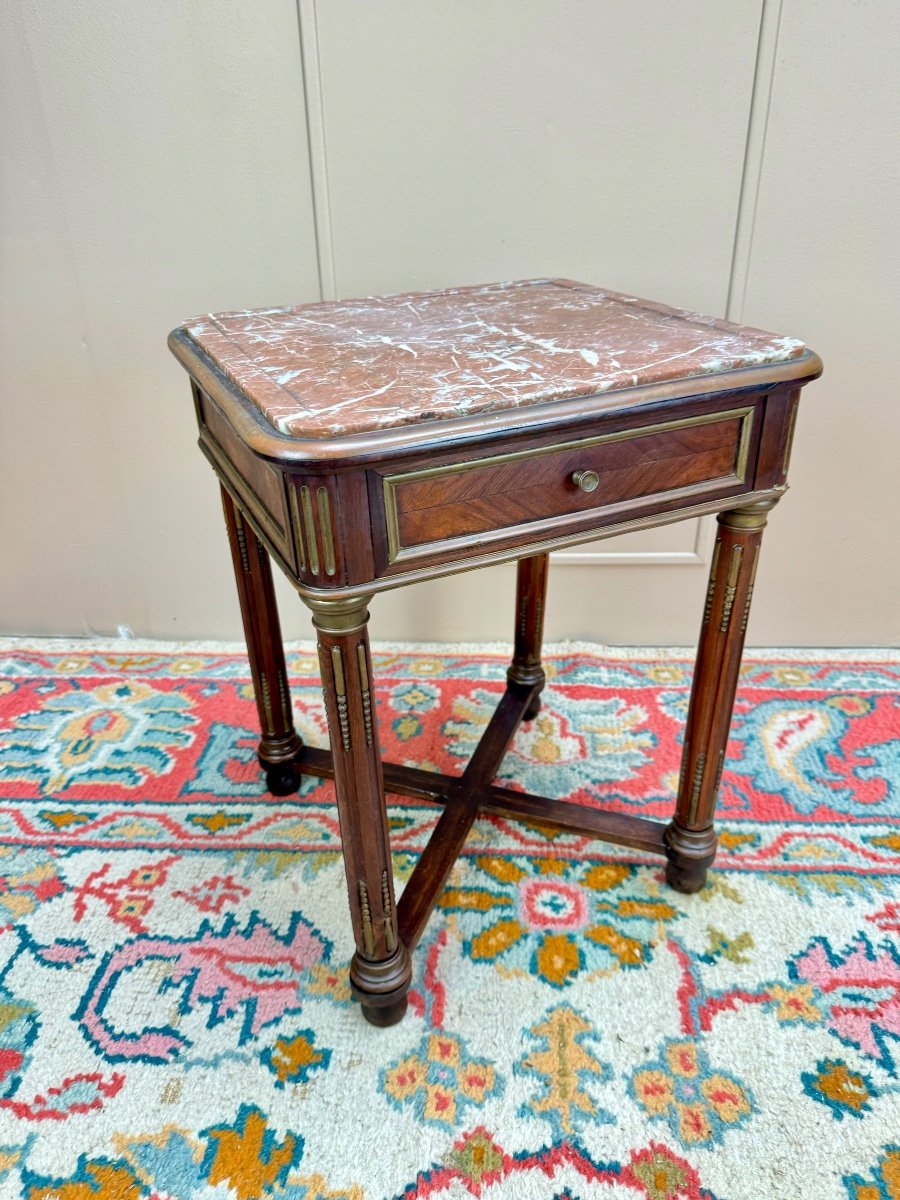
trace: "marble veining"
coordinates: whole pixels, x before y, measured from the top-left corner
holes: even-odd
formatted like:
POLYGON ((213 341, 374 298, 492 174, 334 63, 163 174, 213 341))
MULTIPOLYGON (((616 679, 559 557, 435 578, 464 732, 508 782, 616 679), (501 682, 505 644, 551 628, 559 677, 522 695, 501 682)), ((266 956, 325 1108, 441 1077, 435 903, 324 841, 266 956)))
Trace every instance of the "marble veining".
POLYGON ((522 406, 790 360, 804 354, 803 342, 586 285, 562 280, 529 280, 466 288, 208 315, 186 322, 186 332, 277 430, 295 437, 326 438, 522 406))

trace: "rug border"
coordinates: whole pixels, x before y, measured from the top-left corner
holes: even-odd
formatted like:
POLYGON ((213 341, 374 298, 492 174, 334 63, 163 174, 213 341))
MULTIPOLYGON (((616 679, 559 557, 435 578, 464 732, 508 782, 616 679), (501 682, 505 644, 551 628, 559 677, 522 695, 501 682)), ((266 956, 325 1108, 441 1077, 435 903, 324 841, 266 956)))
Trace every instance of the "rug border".
MULTIPOLYGON (((178 640, 144 638, 0 636, 0 655, 18 652, 54 653, 99 653, 128 655, 133 653, 234 655, 246 656, 245 644, 239 641, 219 641, 198 639, 178 640)), ((883 647, 749 647, 744 652, 743 661, 796 661, 900 663, 900 648, 883 647)), ((565 640, 544 644, 544 657, 568 654, 586 654, 594 657, 624 661, 660 660, 693 661, 696 652, 692 646, 615 646, 585 640, 565 640)), ((373 651, 377 654, 392 653, 446 655, 466 654, 509 657, 513 643, 495 641, 478 643, 456 642, 385 641, 373 639, 373 651)), ((316 654, 316 643, 308 639, 285 641, 287 653, 316 654)))

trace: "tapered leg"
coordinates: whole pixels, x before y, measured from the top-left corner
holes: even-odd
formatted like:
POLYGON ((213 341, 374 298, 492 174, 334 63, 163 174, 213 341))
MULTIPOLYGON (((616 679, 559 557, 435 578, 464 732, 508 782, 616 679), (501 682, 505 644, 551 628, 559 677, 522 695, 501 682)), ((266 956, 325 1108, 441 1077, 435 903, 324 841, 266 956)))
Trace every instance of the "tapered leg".
POLYGON ((294 763, 302 749, 302 742, 294 727, 281 632, 268 553, 223 487, 222 497, 236 580, 262 737, 258 749, 259 760, 266 773, 268 790, 277 795, 286 795, 296 791, 299 783, 299 775, 294 763))
POLYGON ((716 852, 716 840, 713 819, 726 750, 761 539, 768 514, 776 500, 766 500, 718 515, 719 530, 714 548, 687 721, 676 810, 665 836, 667 852, 667 882, 678 891, 689 893, 701 890, 716 852))
MULTIPOLYGON (((532 686, 537 683, 543 688, 545 676, 541 663, 543 627, 550 556, 544 554, 520 560, 517 565, 516 620, 513 659, 507 673, 508 683, 532 686)), ((523 717, 525 721, 533 719, 540 710, 540 694, 538 690, 523 717)))
POLYGON ((334 766, 334 775, 347 885, 356 949, 349 969, 352 988, 369 1023, 385 1026, 399 1022, 406 1009, 411 970, 407 947, 399 940, 384 795, 382 769, 367 630, 367 598, 348 600, 307 600, 318 634, 318 649, 334 766))

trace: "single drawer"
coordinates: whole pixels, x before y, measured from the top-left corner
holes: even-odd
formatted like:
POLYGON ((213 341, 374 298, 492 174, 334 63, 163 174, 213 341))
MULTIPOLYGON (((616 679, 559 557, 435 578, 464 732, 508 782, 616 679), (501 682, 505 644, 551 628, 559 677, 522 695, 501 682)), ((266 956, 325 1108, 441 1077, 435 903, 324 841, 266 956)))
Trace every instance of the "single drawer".
POLYGON ((592 527, 615 522, 624 512, 636 516, 663 503, 687 502, 747 483, 755 409, 751 406, 710 413, 469 461, 458 461, 382 477, 389 563, 393 563, 440 552, 463 540, 477 544, 500 540, 525 527, 539 537, 545 529, 592 527))

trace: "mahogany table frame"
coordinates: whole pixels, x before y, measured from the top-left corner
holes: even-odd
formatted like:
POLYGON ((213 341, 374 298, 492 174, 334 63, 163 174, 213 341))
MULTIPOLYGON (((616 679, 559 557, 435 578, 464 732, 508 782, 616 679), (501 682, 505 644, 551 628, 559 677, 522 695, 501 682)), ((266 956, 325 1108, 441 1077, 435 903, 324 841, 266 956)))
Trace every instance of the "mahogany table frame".
POLYGON ((350 967, 351 986, 369 1022, 385 1026, 402 1019, 411 977, 410 957, 478 813, 523 819, 661 855, 671 887, 689 893, 701 889, 717 849, 713 817, 724 760, 763 527, 783 491, 801 386, 821 373, 821 362, 811 351, 789 361, 520 409, 317 441, 279 435, 182 329, 173 332, 169 345, 191 375, 202 449, 219 477, 261 728, 259 759, 273 794, 295 792, 303 773, 334 779, 356 952, 350 967), (593 538, 717 512, 718 527, 705 599, 674 814, 669 823, 584 807, 498 786, 493 780, 519 725, 537 715, 544 681, 541 647, 549 551, 593 538), (504 560, 518 561, 513 650, 506 689, 468 766, 459 777, 381 762, 367 626, 369 601, 376 591, 504 560), (669 437, 680 458, 661 458, 657 481, 632 499, 571 512, 523 515, 515 493, 488 536, 455 536, 441 492, 473 464, 485 477, 516 462, 567 468, 598 444, 610 462, 635 437, 669 437), (305 746, 295 729, 269 557, 282 568, 314 615, 332 750, 305 746), (385 792, 436 803, 444 809, 399 901, 395 897, 385 806, 385 792), (710 420, 740 430, 733 469, 703 485, 672 486, 671 471, 689 469, 691 434, 710 420), (404 550, 390 497, 410 478, 435 487, 426 541, 404 550))

